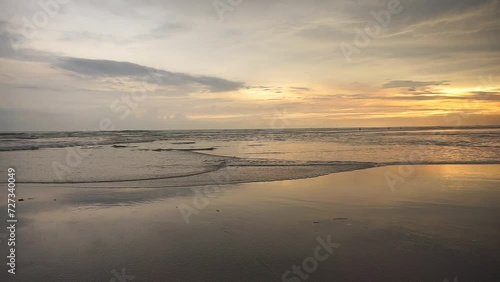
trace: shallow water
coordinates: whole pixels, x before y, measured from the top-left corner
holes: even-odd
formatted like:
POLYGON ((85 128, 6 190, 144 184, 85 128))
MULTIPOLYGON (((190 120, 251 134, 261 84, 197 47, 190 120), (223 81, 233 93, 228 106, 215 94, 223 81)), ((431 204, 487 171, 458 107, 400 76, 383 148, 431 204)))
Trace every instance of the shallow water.
POLYGON ((18 182, 50 183, 54 182, 71 183, 91 183, 94 188, 95 183, 158 179, 160 181, 129 183, 126 187, 157 187, 239 183, 312 177, 331 173, 400 163, 413 164, 500 164, 500 128, 475 128, 453 129, 434 128, 380 129, 301 129, 280 130, 166 131, 69 132, 31 133, 0 133, 0 169, 5 170, 9 167, 18 168, 18 182), (25 150, 28 148, 39 148, 36 150, 25 150))
MULTIPOLYGON (((0 272, 1 281, 111 281, 116 273, 135 276, 134 281, 280 281, 283 274, 309 257, 314 257, 314 251, 329 235, 332 242, 340 244, 324 261, 318 261, 315 271, 302 273, 311 281, 451 281, 499 281, 500 221, 500 186, 499 165, 430 165, 414 167, 416 172, 391 188, 386 181, 386 172, 397 172, 398 166, 381 167, 329 175, 310 179, 202 187, 197 190, 186 188, 144 188, 124 189, 63 187, 55 185, 19 184, 17 197, 34 198, 18 203, 19 222, 18 235, 18 264, 15 278, 0 272), (181 214, 189 207, 197 211, 186 218, 181 214)), ((2 192, 0 199, 0 208, 5 211, 5 196, 2 192)), ((6 253, 6 245, 1 243, 0 252, 6 253)), ((291 273, 288 278, 299 276, 291 273)))

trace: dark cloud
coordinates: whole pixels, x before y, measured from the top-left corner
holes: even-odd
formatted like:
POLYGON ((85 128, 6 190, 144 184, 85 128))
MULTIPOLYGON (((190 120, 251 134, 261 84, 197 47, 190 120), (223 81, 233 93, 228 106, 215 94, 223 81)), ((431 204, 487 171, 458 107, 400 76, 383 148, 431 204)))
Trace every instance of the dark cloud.
POLYGON ((55 65, 60 68, 84 75, 102 77, 126 77, 161 85, 177 86, 198 84, 203 86, 212 92, 221 92, 237 90, 245 85, 241 82, 237 82, 210 76, 200 76, 162 70, 144 66, 128 62, 123 62, 108 60, 96 60, 70 57, 60 59, 55 65))
POLYGON ((432 86, 449 85, 448 81, 442 80, 444 81, 423 81, 401 80, 394 80, 385 83, 381 86, 384 88, 409 88, 414 90, 416 88, 432 86))
POLYGON ((405 7, 404 10, 409 17, 406 22, 416 23, 433 20, 437 18, 444 18, 457 17, 457 15, 462 15, 481 8, 487 5, 496 5, 498 1, 496 0, 442 0, 438 1, 432 0, 408 1, 401 0, 405 7))
POLYGON ((425 93, 419 93, 419 95, 414 95, 413 93, 407 94, 394 95, 386 96, 379 95, 361 94, 337 94, 325 95, 314 97, 307 98, 307 100, 315 100, 326 101, 338 99, 353 100, 379 100, 384 101, 391 100, 395 101, 402 100, 418 101, 433 100, 467 100, 471 101, 475 100, 488 101, 500 101, 500 92, 489 92, 475 91, 477 92, 463 93, 460 95, 448 95, 444 93, 431 92, 425 93))
MULTIPOLYGON (((499 52, 500 44, 496 34, 500 33, 500 5, 498 0, 445 0, 441 1, 429 0, 412 1, 408 0, 401 0, 402 12, 392 16, 387 26, 382 28, 380 34, 375 39, 379 41, 362 50, 362 56, 375 59, 383 57, 413 59, 421 60, 423 57, 440 61, 451 56, 463 57, 468 53, 477 53, 477 57, 486 52, 499 52), (474 42, 481 42, 481 44, 470 44, 474 42)), ((331 13, 338 13, 339 17, 326 18, 315 22, 309 23, 298 29, 296 34, 303 37, 339 44, 343 41, 352 45, 356 35, 356 28, 363 29, 367 22, 374 20, 373 13, 386 9, 387 1, 349 1, 355 3, 351 6, 339 4, 331 13), (349 17, 345 17, 346 13, 349 17)))
POLYGON ((476 93, 466 93, 463 95, 449 96, 451 95, 426 95, 416 96, 406 95, 402 95, 387 97, 374 97, 375 99, 386 100, 422 100, 420 101, 429 100, 456 100, 479 101, 500 101, 500 95, 497 93, 480 93, 474 92, 476 93))
POLYGON ((481 100, 496 101, 500 101, 500 92, 496 92, 480 91, 474 91, 476 92, 471 92, 476 100, 481 100))
POLYGON ((305 87, 290 87, 290 89, 294 90, 309 91, 313 89, 306 87, 305 87))

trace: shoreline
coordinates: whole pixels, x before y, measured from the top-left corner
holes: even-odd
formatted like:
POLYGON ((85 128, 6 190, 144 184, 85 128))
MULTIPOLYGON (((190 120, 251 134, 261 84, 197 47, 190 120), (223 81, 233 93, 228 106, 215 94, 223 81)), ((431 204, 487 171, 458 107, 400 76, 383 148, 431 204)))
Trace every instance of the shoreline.
MULTIPOLYGON (((263 177, 260 179, 251 178, 256 174, 263 171, 268 167, 275 167, 284 168, 281 166, 268 166, 264 165, 256 166, 242 166, 240 167, 228 166, 211 171, 189 175, 177 176, 160 178, 117 181, 85 182, 26 182, 16 181, 20 184, 35 185, 59 187, 86 188, 121 189, 134 188, 132 189, 149 188, 159 189, 210 186, 220 186, 238 184, 263 183, 311 179, 319 177, 351 172, 381 168, 391 169, 401 166, 410 166, 415 167, 416 171, 418 167, 435 166, 493 166, 500 165, 500 162, 497 163, 423 163, 407 164, 395 163, 353 168, 343 170, 342 168, 325 165, 302 166, 298 165, 288 166, 286 167, 297 169, 296 173, 302 172, 307 175, 296 174, 291 177, 263 177), (330 169, 335 169, 335 171, 316 171, 313 169, 319 167, 330 169), (229 168, 240 168, 243 172, 228 171, 229 168), (252 175, 248 175, 244 170, 253 168, 252 175), (223 177, 228 178, 233 178, 226 181, 214 181, 223 177), (242 179, 241 174, 247 174, 242 179), (138 186, 130 186, 133 184, 138 184, 138 186), (170 179, 174 183, 168 183, 170 179), (109 186, 115 184, 121 186, 109 186)), ((403 178, 413 177, 415 173, 411 175, 403 178)), ((266 170, 269 174, 273 173, 266 170)))

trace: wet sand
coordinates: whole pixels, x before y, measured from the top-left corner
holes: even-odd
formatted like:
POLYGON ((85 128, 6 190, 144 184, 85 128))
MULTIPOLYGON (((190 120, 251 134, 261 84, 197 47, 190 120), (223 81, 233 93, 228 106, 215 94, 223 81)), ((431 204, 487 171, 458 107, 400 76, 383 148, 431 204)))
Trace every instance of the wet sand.
MULTIPOLYGON (((17 263, 15 276, 7 275, 6 268, 0 275, 1 281, 110 281, 118 275, 125 281, 282 281, 283 275, 291 281, 433 281, 440 282, 458 277, 458 281, 500 281, 499 259, 500 243, 500 184, 500 165, 415 165, 415 173, 391 189, 384 176, 389 171, 397 173, 397 167, 383 167, 339 173, 308 179, 189 188, 79 188, 53 185, 19 184, 18 197, 26 200, 18 203, 17 263), (336 247, 323 246, 329 239, 336 247), (294 265, 302 267, 299 271, 294 273, 294 265)), ((1 194, 0 208, 6 210, 5 192, 1 194)), ((2 255, 8 252, 3 241, 0 248, 2 255)))

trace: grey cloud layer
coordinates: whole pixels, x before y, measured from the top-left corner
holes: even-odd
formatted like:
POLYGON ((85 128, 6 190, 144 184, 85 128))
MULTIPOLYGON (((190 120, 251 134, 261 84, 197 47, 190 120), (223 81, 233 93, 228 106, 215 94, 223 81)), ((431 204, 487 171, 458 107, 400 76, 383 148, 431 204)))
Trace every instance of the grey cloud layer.
POLYGON ((431 86, 448 85, 449 85, 448 81, 421 81, 401 80, 395 80, 384 83, 382 86, 384 88, 414 88, 431 86))
POLYGON ((208 76, 198 76, 161 70, 127 62, 120 62, 108 60, 96 60, 77 58, 62 58, 56 65, 61 68, 84 75, 111 77, 126 77, 140 79, 146 79, 150 83, 155 83, 165 85, 179 86, 193 84, 199 84, 205 86, 212 92, 220 92, 236 90, 242 87, 244 83, 231 81, 220 78, 208 76))

